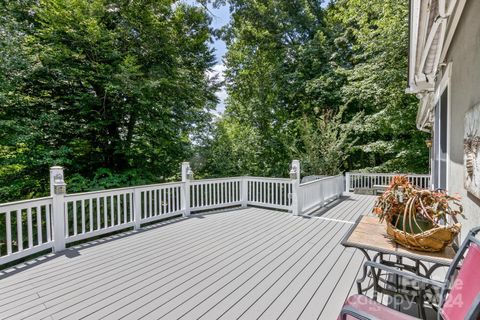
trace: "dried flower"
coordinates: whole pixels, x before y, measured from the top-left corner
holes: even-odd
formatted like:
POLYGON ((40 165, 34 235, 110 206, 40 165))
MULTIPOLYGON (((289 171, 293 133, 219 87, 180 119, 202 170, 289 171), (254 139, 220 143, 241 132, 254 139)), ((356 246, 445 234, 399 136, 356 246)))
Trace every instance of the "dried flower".
POLYGON ((453 196, 448 195, 447 192, 440 190, 434 191, 415 188, 409 181, 406 176, 395 176, 386 191, 382 195, 377 198, 373 211, 373 213, 379 216, 380 221, 386 220, 392 223, 398 223, 400 216, 403 217, 404 227, 407 222, 411 226, 419 226, 418 219, 425 221, 429 221, 432 227, 449 223, 447 216, 454 217, 458 215, 462 215, 463 209, 460 201, 460 197, 457 193, 453 196), (398 201, 399 194, 401 194, 402 202, 398 201))

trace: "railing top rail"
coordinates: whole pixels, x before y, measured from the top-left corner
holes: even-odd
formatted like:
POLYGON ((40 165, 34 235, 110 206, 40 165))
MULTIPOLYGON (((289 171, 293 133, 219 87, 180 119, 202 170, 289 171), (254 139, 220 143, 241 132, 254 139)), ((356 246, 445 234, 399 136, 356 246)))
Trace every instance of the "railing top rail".
POLYGON ((206 179, 190 180, 190 182, 191 184, 207 182, 226 181, 238 181, 242 179, 242 177, 226 177, 224 178, 212 178, 206 179))
POLYGON ((105 189, 99 190, 86 192, 67 194, 65 194, 65 198, 79 197, 88 196, 107 193, 108 194, 120 192, 133 191, 139 187, 123 187, 125 188, 105 189))
POLYGON ((259 177, 247 176, 242 177, 245 178, 249 180, 255 180, 260 181, 264 180, 273 181, 291 181, 291 179, 287 178, 282 178, 264 177, 259 177))
POLYGON ((166 186, 166 187, 175 185, 179 185, 182 183, 180 182, 167 182, 169 183, 152 184, 127 187, 110 189, 105 189, 86 192, 78 193, 66 194, 65 196, 66 198, 77 197, 88 196, 107 193, 108 194, 120 192, 124 192, 147 189, 166 186))
POLYGON ((353 172, 349 172, 350 176, 355 175, 374 176, 387 176, 402 175, 409 176, 426 177, 430 177, 430 174, 425 174, 407 173, 371 173, 353 172))
POLYGON ((31 203, 42 202, 50 203, 52 201, 52 197, 41 197, 43 198, 38 198, 22 200, 13 202, 5 203, 0 204, 0 208, 8 207, 13 206, 17 206, 31 203))
POLYGON ((299 187, 301 187, 317 183, 327 180, 328 180, 341 177, 343 178, 343 175, 334 175, 336 176, 332 176, 324 177, 314 180, 299 184, 299 187))
POLYGON ((132 188, 135 190, 141 190, 155 188, 176 186, 180 186, 182 182, 180 181, 175 181, 177 182, 172 182, 156 184, 145 185, 135 186, 132 188))

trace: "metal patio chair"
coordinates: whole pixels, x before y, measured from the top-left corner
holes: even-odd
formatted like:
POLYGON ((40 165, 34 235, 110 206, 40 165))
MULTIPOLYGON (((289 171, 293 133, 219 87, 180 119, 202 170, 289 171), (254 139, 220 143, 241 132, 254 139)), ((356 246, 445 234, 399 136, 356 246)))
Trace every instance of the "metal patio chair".
MULTIPOLYGON (((456 254, 447 272, 444 282, 441 282, 429 279, 391 267, 372 262, 367 262, 369 267, 381 270, 391 274, 400 276, 408 280, 416 282, 421 291, 433 286, 441 289, 440 293, 439 310, 437 314, 437 319, 452 320, 457 320, 466 319, 471 320, 480 319, 480 240, 475 237, 480 230, 480 226, 471 230, 456 254)), ((364 295, 357 294, 351 296, 347 299, 337 320, 349 320, 353 319, 368 320, 394 320, 398 319, 403 320, 419 319, 390 308, 364 295)))

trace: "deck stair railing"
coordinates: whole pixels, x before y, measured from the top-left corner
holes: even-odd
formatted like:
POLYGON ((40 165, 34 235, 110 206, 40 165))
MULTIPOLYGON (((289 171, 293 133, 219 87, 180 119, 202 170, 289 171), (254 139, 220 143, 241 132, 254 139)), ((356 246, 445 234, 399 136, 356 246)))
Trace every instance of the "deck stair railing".
MULTIPOLYGON (((300 184, 300 161, 293 160, 289 178, 270 178, 249 176, 195 180, 188 161, 182 164, 182 180, 179 182, 156 184, 72 194, 67 194, 62 167, 52 167, 50 173, 50 197, 0 204, 0 265, 47 250, 62 251, 68 244, 129 228, 140 229, 144 224, 171 217, 182 215, 186 217, 195 212, 237 206, 257 206, 288 211, 296 215, 308 213, 341 196, 345 188, 344 175, 326 177, 300 184)), ((362 177, 357 174, 346 174, 347 185, 353 188, 363 185, 385 182, 384 175, 362 177)), ((417 177, 421 183, 427 183, 423 178, 417 177)))

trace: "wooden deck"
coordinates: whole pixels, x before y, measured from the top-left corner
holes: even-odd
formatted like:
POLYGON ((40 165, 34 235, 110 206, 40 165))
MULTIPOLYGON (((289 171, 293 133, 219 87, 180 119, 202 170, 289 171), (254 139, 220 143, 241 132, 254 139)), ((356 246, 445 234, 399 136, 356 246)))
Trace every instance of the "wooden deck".
POLYGON ((59 255, 49 255, 0 272, 0 319, 245 319, 336 319, 343 302, 352 289, 363 261, 363 255, 353 249, 345 249, 340 244, 341 239, 358 216, 370 212, 375 197, 351 194, 310 216, 296 217, 284 212, 258 208, 248 208, 176 219, 145 228, 140 232, 133 231, 73 247, 59 255))

